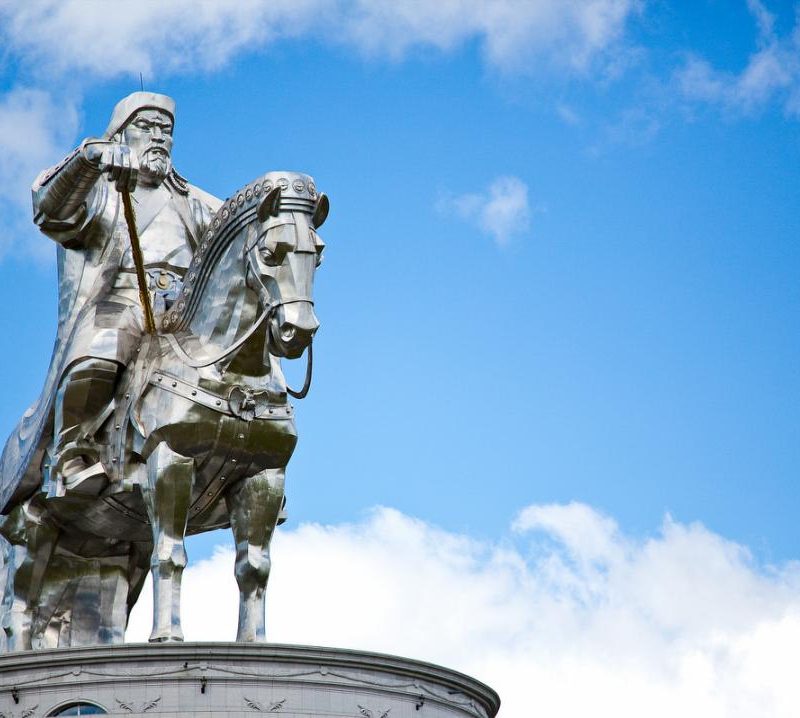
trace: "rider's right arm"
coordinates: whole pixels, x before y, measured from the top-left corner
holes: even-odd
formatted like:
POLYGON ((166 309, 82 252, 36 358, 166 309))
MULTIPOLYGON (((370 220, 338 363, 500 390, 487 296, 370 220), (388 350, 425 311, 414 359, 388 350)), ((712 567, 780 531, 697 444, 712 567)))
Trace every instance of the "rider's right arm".
POLYGON ((32 186, 34 221, 45 234, 66 247, 79 246, 86 227, 103 208, 108 192, 108 183, 100 180, 101 174, 106 173, 119 190, 126 189, 131 192, 135 188, 138 171, 138 162, 125 144, 101 139, 88 138, 59 164, 41 174, 32 186))

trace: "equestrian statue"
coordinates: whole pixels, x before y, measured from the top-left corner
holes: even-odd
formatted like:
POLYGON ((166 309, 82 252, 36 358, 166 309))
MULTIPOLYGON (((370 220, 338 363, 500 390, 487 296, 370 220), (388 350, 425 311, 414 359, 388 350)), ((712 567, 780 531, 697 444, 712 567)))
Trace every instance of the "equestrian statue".
POLYGON ((15 650, 119 643, 149 570, 154 583, 152 641, 181 641, 180 586, 186 561, 185 535, 231 526, 236 546, 235 574, 240 594, 237 641, 265 641, 265 591, 270 569, 269 545, 275 528, 283 520, 285 469, 298 439, 290 396, 305 397, 311 380, 312 340, 318 326, 312 296, 313 277, 325 247, 317 232, 328 214, 328 201, 307 174, 269 171, 222 202, 188 183, 171 165, 175 102, 165 95, 138 91, 118 102, 103 138, 87 138, 59 164, 41 173, 32 186, 35 224, 57 244, 59 283, 58 332, 43 391, 12 432, 0 459, 0 534, 4 539, 0 648, 15 650), (287 387, 280 358, 297 359, 307 353, 306 384, 297 392, 287 387))

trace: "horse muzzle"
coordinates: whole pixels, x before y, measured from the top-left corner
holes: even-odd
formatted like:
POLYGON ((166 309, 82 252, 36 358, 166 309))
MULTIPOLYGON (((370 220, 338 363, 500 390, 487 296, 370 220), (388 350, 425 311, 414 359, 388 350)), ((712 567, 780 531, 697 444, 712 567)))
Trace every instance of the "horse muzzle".
POLYGON ((305 349, 309 346, 319 326, 319 322, 315 314, 312 301, 306 300, 296 300, 278 306, 270 321, 270 350, 274 355, 291 359, 299 358, 305 349))

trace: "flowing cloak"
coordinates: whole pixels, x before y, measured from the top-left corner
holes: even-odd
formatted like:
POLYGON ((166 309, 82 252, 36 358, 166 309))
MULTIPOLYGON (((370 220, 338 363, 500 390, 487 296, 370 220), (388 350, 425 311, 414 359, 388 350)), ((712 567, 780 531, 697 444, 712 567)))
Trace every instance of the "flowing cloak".
MULTIPOLYGON (((5 514, 37 491, 42 483, 42 465, 46 451, 52 440, 55 395, 61 379, 74 360, 71 355, 72 343, 82 318, 110 293, 119 271, 123 255, 130 244, 119 195, 109 181, 103 178, 98 181, 80 211, 62 223, 41 216, 38 210, 38 189, 49 176, 43 172, 33 184, 34 220, 43 232, 58 243, 57 258, 59 289, 58 312, 58 329, 50 364, 43 389, 38 399, 24 414, 5 445, 0 462, 0 513, 5 514)), ((164 183, 171 195, 171 200, 186 229, 193 250, 221 201, 189 184, 172 169, 164 183)))

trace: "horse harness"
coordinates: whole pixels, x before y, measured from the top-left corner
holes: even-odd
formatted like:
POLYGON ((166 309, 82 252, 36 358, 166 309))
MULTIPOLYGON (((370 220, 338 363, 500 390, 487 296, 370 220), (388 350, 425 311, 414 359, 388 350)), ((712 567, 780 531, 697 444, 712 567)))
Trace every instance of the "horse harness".
POLYGON ((248 387, 234 385, 228 393, 227 397, 202 388, 162 371, 154 371, 150 377, 149 384, 163 389, 212 410, 247 421, 255 419, 278 420, 285 420, 293 417, 293 407, 289 405, 277 405, 270 401, 270 394, 265 391, 254 391, 248 387))

